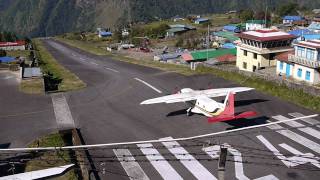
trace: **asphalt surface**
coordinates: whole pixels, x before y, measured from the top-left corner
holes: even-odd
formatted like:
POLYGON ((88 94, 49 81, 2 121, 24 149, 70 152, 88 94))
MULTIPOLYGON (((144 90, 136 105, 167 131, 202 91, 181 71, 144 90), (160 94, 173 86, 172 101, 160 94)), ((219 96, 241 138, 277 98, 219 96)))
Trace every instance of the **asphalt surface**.
MULTIPOLYGON (((45 45, 55 58, 68 69, 73 72, 89 86, 85 89, 64 94, 68 103, 74 122, 81 132, 86 144, 94 144, 158 139, 170 137, 174 138, 194 136, 265 123, 269 121, 276 121, 273 116, 281 115, 288 118, 293 118, 288 114, 297 112, 306 115, 315 113, 274 97, 255 91, 240 93, 236 95, 236 111, 255 110, 260 114, 257 118, 223 123, 208 124, 206 117, 199 115, 187 117, 185 111, 189 105, 182 103, 173 104, 139 105, 144 100, 173 93, 182 88, 204 89, 209 88, 236 87, 240 85, 209 75, 186 76, 170 72, 166 72, 151 68, 120 62, 107 57, 93 55, 52 40, 45 40, 45 45), (153 88, 140 81, 151 84, 153 88)), ((319 122, 317 117, 314 122, 296 121, 300 124, 295 123, 280 125, 287 130, 279 130, 279 126, 258 129, 214 137, 182 142, 178 142, 175 146, 169 144, 152 143, 154 148, 139 149, 138 145, 122 147, 115 147, 91 150, 90 156, 95 165, 93 171, 102 179, 210 179, 218 178, 218 162, 214 150, 210 149, 219 147, 211 144, 221 144, 226 143, 230 145, 226 167, 226 179, 318 179, 320 167, 318 158, 320 151, 320 128, 314 124, 319 122)))
POLYGON ((8 71, 0 71, 0 93, 1 91, 0 100, 0 120, 1 124, 0 129, 0 142, 1 148, 7 148, 24 147, 35 139, 39 137, 55 131, 57 130, 57 124, 53 112, 52 104, 50 96, 42 95, 30 95, 22 93, 19 89, 19 80, 16 74, 8 71))

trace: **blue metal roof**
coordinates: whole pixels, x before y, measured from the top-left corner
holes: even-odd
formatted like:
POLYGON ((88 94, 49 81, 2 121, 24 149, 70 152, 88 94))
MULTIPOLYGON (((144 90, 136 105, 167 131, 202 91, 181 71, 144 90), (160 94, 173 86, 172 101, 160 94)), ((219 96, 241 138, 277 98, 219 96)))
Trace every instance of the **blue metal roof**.
POLYGON ((112 33, 111 32, 101 31, 98 33, 102 36, 112 36, 112 33))
POLYGON ((222 45, 222 48, 228 49, 232 49, 236 48, 235 44, 231 43, 226 43, 222 45))
POLYGON ((284 16, 283 19, 286 20, 290 20, 297 21, 302 20, 304 19, 300 16, 284 16))
POLYGON ((312 33, 310 30, 306 29, 296 29, 298 30, 293 30, 287 33, 297 36, 300 36, 312 33))
POLYGON ((318 23, 311 23, 309 27, 307 28, 310 30, 320 30, 320 24, 318 23))
POLYGON ((3 63, 7 63, 12 62, 16 59, 13 57, 9 57, 5 56, 7 57, 0 57, 0 62, 3 63))
POLYGON ((235 25, 227 25, 222 28, 227 31, 232 31, 233 32, 239 28, 235 25))

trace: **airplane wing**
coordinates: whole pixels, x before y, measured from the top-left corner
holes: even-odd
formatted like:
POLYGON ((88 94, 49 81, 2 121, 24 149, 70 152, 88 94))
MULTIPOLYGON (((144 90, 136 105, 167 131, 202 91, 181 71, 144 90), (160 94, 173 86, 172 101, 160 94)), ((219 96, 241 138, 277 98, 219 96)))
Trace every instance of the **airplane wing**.
POLYGON ((233 93, 248 91, 253 89, 254 88, 241 87, 238 87, 234 88, 229 88, 211 89, 199 91, 193 91, 184 93, 180 93, 171 95, 164 96, 152 99, 147 100, 140 103, 141 104, 150 104, 165 103, 169 104, 170 103, 185 102, 195 100, 200 96, 215 97, 225 96, 229 93, 227 92, 235 92, 233 93))

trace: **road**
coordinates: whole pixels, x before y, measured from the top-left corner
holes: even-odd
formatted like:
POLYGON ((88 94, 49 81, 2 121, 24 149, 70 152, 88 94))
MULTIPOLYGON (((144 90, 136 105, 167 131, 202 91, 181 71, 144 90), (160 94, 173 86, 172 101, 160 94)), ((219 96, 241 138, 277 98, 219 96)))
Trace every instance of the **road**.
MULTIPOLYGON (((68 69, 73 72, 89 86, 85 89, 74 92, 68 92, 63 95, 71 112, 74 123, 80 129, 86 144, 90 144, 135 141, 155 139, 187 137, 265 123, 269 121, 283 120, 300 114, 307 115, 316 113, 279 99, 256 91, 241 93, 236 95, 236 111, 255 110, 259 113, 259 117, 248 120, 242 120, 225 123, 208 124, 205 117, 198 115, 187 117, 185 111, 188 106, 183 103, 175 104, 139 105, 143 100, 173 93, 178 89, 186 87, 194 89, 232 87, 240 85, 209 75, 186 76, 114 60, 108 57, 96 56, 53 40, 44 40, 45 45, 55 58, 68 69)), ((90 155, 95 164, 96 171, 101 179, 214 179, 218 178, 217 169, 217 154, 219 150, 219 144, 226 143, 230 145, 227 161, 226 179, 318 179, 320 167, 318 159, 320 152, 320 133, 319 118, 304 121, 300 120, 295 123, 282 124, 259 129, 215 137, 183 142, 143 144, 139 145, 91 150, 90 155)))

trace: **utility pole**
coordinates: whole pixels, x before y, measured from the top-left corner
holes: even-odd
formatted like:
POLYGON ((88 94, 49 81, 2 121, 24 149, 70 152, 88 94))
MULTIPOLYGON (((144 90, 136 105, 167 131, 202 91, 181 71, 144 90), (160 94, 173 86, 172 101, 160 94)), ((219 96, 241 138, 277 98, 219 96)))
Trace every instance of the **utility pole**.
POLYGON ((220 148, 220 153, 218 165, 218 180, 224 180, 225 178, 225 168, 226 164, 227 156, 228 149, 226 145, 222 145, 220 148))

